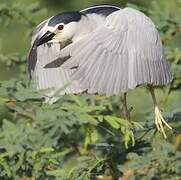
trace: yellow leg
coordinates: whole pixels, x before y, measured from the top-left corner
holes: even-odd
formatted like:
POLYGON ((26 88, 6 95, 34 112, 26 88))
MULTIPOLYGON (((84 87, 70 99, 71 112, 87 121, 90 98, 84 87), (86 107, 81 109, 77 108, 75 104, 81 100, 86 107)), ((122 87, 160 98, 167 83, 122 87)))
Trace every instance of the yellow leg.
POLYGON ((157 130, 163 134, 164 138, 167 138, 164 128, 164 124, 168 129, 172 129, 172 127, 165 121, 159 108, 157 103, 153 87, 151 86, 149 86, 149 89, 154 103, 155 113, 155 124, 157 128, 157 130))

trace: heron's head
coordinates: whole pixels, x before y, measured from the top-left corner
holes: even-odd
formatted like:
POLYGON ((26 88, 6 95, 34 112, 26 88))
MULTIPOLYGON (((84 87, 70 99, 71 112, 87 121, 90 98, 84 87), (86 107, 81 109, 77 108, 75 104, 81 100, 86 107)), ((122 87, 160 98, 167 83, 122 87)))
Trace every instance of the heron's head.
POLYGON ((39 46, 45 43, 50 42, 63 42, 73 38, 77 31, 78 25, 78 23, 81 19, 82 14, 81 13, 77 11, 72 11, 74 12, 67 12, 61 13, 51 18, 50 19, 48 23, 47 30, 45 34, 39 38, 36 45, 39 46))

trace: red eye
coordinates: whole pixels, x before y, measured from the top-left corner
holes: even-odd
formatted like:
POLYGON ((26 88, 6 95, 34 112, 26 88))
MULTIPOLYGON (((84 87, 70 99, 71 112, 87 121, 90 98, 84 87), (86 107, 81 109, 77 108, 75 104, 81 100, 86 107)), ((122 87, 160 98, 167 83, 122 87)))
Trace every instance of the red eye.
POLYGON ((64 24, 63 26, 62 24, 58 26, 58 30, 60 30, 60 31, 64 29, 64 24))

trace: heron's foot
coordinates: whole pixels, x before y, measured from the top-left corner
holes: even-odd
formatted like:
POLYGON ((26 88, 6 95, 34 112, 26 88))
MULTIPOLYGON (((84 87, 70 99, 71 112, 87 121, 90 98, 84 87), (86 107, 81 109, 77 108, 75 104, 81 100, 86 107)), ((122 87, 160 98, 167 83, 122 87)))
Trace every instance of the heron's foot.
POLYGON ((157 107, 159 106, 155 106, 155 124, 157 128, 157 130, 163 134, 164 138, 167 138, 164 128, 164 124, 168 129, 172 129, 172 127, 165 121, 159 108, 157 107))

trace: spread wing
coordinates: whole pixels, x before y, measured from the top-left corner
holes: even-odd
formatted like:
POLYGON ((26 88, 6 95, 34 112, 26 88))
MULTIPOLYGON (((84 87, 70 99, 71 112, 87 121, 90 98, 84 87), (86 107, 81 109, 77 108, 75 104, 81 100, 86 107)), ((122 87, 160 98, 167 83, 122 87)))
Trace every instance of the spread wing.
POLYGON ((63 68, 68 69, 75 67, 77 67, 73 73, 71 78, 79 80, 82 88, 87 89, 89 93, 96 93, 110 95, 117 94, 121 92, 125 92, 129 89, 132 89, 139 85, 143 84, 164 85, 170 82, 172 78, 167 63, 166 63, 159 35, 154 24, 149 18, 139 11, 129 8, 123 9, 113 13, 107 17, 105 25, 95 30, 92 34, 81 41, 73 44, 70 46, 62 50, 62 54, 67 52, 72 57, 66 61, 62 66, 63 68))
MULTIPOLYGON (((77 82, 70 79, 70 74, 72 74, 73 70, 65 69, 61 67, 57 68, 46 68, 45 66, 55 59, 59 58, 60 50, 66 46, 71 43, 67 42, 59 44, 60 43, 45 44, 37 47, 35 44, 36 44, 36 40, 43 35, 46 31, 47 25, 49 20, 47 20, 43 22, 34 30, 32 38, 32 45, 28 58, 28 67, 30 75, 36 86, 39 89, 55 88, 55 90, 50 92, 50 96, 54 92, 63 87, 69 84, 61 94, 70 93, 78 93, 82 91, 79 87, 77 82)), ((61 61, 61 58, 58 60, 61 61)))

